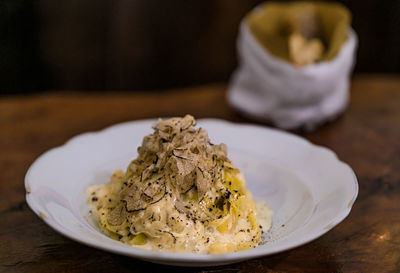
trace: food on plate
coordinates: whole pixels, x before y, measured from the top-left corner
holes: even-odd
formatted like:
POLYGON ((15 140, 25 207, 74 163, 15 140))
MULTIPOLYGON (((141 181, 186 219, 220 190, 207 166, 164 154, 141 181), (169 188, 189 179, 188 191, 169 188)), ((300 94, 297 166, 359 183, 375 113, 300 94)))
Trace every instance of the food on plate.
POLYGON ((129 165, 126 171, 118 170, 113 173, 109 184, 92 185, 87 188, 87 200, 91 213, 104 234, 124 243, 150 249, 199 253, 223 253, 243 250, 255 247, 261 243, 261 233, 268 230, 271 225, 272 212, 263 203, 258 210, 250 192, 245 188, 245 180, 242 174, 227 157, 227 149, 225 144, 213 145, 206 131, 201 128, 195 129, 196 120, 191 116, 187 115, 182 118, 159 119, 153 127, 154 132, 144 137, 142 144, 138 149, 138 156, 129 165), (257 213, 262 213, 262 227, 257 218, 257 213))

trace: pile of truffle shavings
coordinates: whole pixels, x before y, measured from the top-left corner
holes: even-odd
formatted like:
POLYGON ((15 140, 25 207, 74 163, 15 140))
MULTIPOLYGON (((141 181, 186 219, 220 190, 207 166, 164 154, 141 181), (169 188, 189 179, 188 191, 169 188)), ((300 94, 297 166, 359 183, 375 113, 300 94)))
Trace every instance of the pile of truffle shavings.
POLYGON ((226 187, 222 185, 223 175, 223 168, 235 168, 227 157, 227 153, 225 144, 215 145, 210 142, 207 132, 203 128, 195 129, 196 120, 191 116, 187 115, 183 118, 173 118, 165 120, 160 120, 153 126, 154 132, 144 137, 142 144, 138 149, 138 157, 130 163, 120 195, 120 202, 111 212, 107 218, 111 225, 120 225, 129 214, 143 210, 167 197, 179 212, 190 216, 193 220, 210 221, 219 217, 214 213, 210 213, 211 209, 204 207, 204 199, 208 200, 207 204, 214 204, 219 198, 225 194, 226 187), (189 200, 184 200, 183 195, 192 190, 196 190, 197 198, 189 200))

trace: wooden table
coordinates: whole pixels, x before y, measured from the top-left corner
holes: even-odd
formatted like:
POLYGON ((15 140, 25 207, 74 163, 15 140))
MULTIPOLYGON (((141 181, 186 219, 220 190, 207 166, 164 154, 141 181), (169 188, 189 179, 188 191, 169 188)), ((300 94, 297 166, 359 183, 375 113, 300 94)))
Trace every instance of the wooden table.
POLYGON ((63 237, 44 224, 25 204, 24 175, 30 164, 42 153, 55 146, 61 145, 74 135, 88 131, 101 129, 112 124, 124 121, 154 117, 180 115, 191 113, 198 118, 213 117, 237 121, 247 121, 229 108, 225 100, 226 84, 216 84, 183 89, 141 93, 122 92, 85 93, 76 91, 66 92, 48 92, 24 96, 0 97, 0 272, 152 272, 156 271, 169 272, 400 272, 400 76, 368 76, 364 75, 353 78, 351 90, 351 102, 346 113, 337 120, 311 133, 301 133, 305 137, 317 144, 326 146, 336 152, 340 158, 352 166, 358 177, 360 186, 359 196, 348 218, 324 236, 308 244, 280 254, 227 266, 212 268, 177 268, 152 264, 87 247, 63 237))

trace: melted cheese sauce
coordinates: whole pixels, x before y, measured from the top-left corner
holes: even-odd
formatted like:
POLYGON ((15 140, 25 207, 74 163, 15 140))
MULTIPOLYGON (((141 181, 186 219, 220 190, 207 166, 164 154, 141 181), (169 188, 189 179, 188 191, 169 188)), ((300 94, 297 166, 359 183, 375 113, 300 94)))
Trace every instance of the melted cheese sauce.
MULTIPOLYGON (((92 215, 97 221, 101 230, 110 237, 125 243, 148 249, 200 253, 222 253, 243 250, 257 246, 261 242, 260 231, 267 232, 271 226, 273 213, 267 206, 265 202, 254 203, 250 192, 246 190, 238 198, 236 215, 229 213, 211 223, 204 223, 190 220, 179 212, 174 205, 176 201, 175 195, 168 195, 157 203, 151 205, 145 210, 138 211, 134 216, 137 220, 125 227, 113 227, 108 223, 107 218, 112 208, 116 206, 119 200, 117 194, 120 189, 124 179, 124 172, 118 170, 112 175, 110 184, 100 185, 92 185, 87 188, 87 201, 92 215), (158 237, 154 231, 164 229, 164 224, 170 228, 170 232, 158 237), (129 234, 132 229, 142 231, 137 235, 129 234)), ((226 180, 233 180, 242 183, 243 189, 245 184, 243 175, 239 172, 226 180)))
POLYGON ((268 232, 271 227, 272 223, 273 211, 270 209, 265 201, 258 201, 257 203, 256 201, 257 219, 257 220, 260 226, 261 226, 261 230, 266 233, 267 232, 268 232))

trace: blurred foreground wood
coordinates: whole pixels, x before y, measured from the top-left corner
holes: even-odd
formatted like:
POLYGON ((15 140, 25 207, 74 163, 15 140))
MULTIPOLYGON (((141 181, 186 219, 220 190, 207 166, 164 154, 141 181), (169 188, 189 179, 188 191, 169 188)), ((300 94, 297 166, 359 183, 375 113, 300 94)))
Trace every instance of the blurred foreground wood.
POLYGON ((82 93, 78 91, 64 92, 51 92, 25 96, 0 97, 0 220, 0 272, 215 272, 400 272, 400 76, 356 76, 352 82, 351 102, 345 114, 335 121, 326 125, 314 132, 301 134, 314 143, 328 147, 337 153, 340 158, 351 166, 358 176, 360 187, 359 196, 348 218, 321 238, 298 248, 275 255, 227 266, 212 268, 178 268, 153 264, 87 247, 63 237, 44 224, 25 204, 24 176, 30 164, 42 153, 55 146, 61 145, 74 135, 88 131, 98 130, 115 123, 131 120, 192 113, 196 118, 212 117, 241 122, 250 122, 236 114, 225 102, 226 84, 209 85, 178 90, 167 90, 151 93, 82 93))

